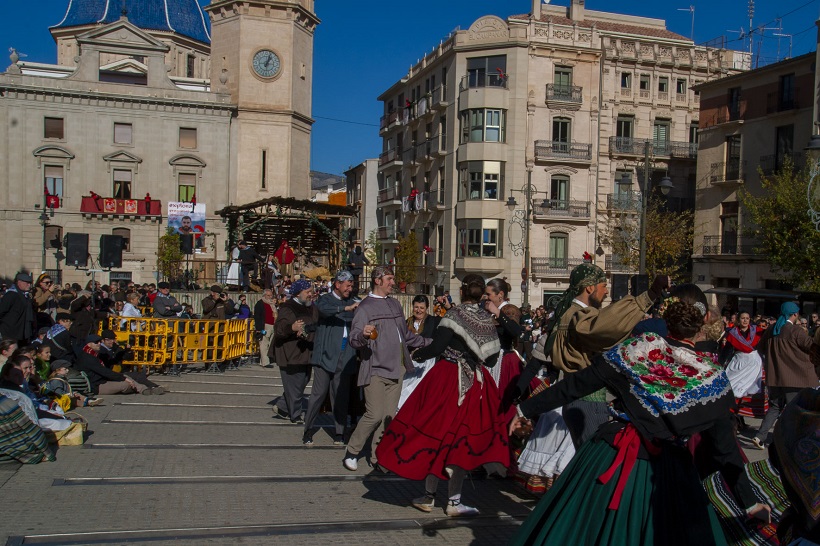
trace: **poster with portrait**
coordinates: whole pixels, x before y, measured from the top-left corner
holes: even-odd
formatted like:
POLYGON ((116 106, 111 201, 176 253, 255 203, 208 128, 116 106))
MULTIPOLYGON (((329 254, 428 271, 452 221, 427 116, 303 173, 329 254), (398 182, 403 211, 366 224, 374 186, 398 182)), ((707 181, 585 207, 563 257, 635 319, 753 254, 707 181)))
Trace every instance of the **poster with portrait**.
POLYGON ((167 216, 168 220, 168 226, 181 235, 190 234, 194 235, 194 248, 201 249, 204 245, 204 238, 206 218, 206 204, 185 202, 168 202, 167 216))

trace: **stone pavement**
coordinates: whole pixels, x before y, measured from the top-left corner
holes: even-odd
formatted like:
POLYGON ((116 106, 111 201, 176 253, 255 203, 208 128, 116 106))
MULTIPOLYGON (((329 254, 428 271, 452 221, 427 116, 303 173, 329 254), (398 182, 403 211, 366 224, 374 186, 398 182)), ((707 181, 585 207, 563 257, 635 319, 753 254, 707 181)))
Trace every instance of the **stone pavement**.
MULTIPOLYGON (((278 369, 250 365, 219 375, 188 373, 178 377, 151 376, 171 391, 163 396, 108 396, 104 406, 79 410, 88 420, 91 434, 83 447, 60 447, 56 462, 34 465, 0 464, 0 498, 4 499, 0 544, 120 544, 136 542, 154 544, 314 544, 322 539, 337 544, 504 544, 537 501, 506 480, 475 479, 465 482, 464 501, 481 509, 481 517, 470 520, 450 520, 439 508, 429 515, 409 507, 409 500, 421 494, 423 485, 388 474, 373 473, 363 460, 357 473, 348 472, 340 464, 345 448, 333 446, 329 432, 318 432, 312 449, 301 445, 302 426, 273 418, 271 402, 282 392, 278 369)), ((766 452, 752 451, 748 454, 761 459, 766 452)), ((441 485, 439 497, 446 497, 446 484, 441 485)))

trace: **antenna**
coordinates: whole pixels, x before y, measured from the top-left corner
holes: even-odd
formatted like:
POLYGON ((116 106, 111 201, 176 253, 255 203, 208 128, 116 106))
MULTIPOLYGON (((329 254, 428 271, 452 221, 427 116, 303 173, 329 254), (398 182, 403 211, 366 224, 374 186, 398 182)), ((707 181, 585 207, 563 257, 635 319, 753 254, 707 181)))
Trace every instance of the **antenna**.
POLYGON ((753 27, 754 5, 754 0, 748 0, 749 33, 749 52, 751 57, 753 51, 753 27))
POLYGON ((691 38, 694 42, 694 29, 695 9, 695 5, 691 5, 687 8, 678 8, 677 11, 689 11, 691 14, 691 27, 690 40, 691 38))
MULTIPOLYGON (((792 34, 780 33, 774 33, 773 36, 784 37, 788 37, 789 39, 789 54, 787 58, 791 58, 792 56, 793 35, 792 34)), ((779 39, 778 41, 778 61, 779 59, 779 39)))

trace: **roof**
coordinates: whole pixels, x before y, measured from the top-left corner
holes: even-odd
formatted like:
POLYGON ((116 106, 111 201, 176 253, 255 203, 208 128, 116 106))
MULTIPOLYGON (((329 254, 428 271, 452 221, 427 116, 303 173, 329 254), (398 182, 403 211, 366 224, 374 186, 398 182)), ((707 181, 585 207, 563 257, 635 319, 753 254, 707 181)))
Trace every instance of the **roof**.
POLYGON ((330 186, 334 190, 342 188, 346 186, 346 178, 343 176, 316 171, 310 171, 311 185, 311 190, 323 190, 330 186))
MULTIPOLYGON (((667 30, 663 28, 616 23, 592 19, 586 19, 582 21, 576 21, 566 17, 558 16, 548 13, 541 14, 540 22, 552 22, 553 24, 571 26, 576 25, 582 28, 591 28, 594 26, 598 31, 625 34, 630 34, 658 38, 684 41, 691 42, 689 38, 667 30)), ((520 15, 512 15, 509 19, 522 20, 530 20, 531 14, 522 14, 520 15)))
POLYGON ((65 16, 58 24, 51 27, 52 29, 112 23, 121 17, 124 4, 129 22, 142 29, 173 32, 206 44, 210 43, 210 24, 197 0, 70 0, 65 16))
POLYGON ((238 216, 244 212, 253 211, 256 209, 267 209, 271 207, 278 207, 282 209, 287 209, 282 216, 289 216, 288 211, 307 212, 314 213, 319 215, 336 216, 356 216, 357 212, 355 208, 347 206, 330 205, 325 203, 318 203, 307 200, 302 200, 290 197, 272 197, 241 205, 230 205, 216 211, 215 214, 223 217, 232 216, 238 216))

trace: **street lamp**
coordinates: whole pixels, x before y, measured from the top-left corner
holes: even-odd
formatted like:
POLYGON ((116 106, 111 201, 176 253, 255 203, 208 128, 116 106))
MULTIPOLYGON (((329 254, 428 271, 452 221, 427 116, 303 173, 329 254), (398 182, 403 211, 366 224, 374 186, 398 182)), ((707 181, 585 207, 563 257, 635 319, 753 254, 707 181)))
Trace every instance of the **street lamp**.
MULTIPOLYGON (((510 189, 511 194, 505 204, 511 212, 517 208, 518 203, 511 192, 519 192, 525 194, 524 234, 524 267, 529 276, 531 264, 530 263, 530 229, 531 217, 533 212, 531 206, 533 195, 547 192, 539 192, 532 184, 529 178, 527 184, 522 190, 510 189)), ((528 288, 522 291, 522 306, 528 306, 529 301, 528 292, 528 288)), ((549 201, 546 197, 540 205, 543 210, 549 208, 549 201)), ((527 282, 525 278, 524 282, 527 282)))
MULTIPOLYGON (((645 143, 643 173, 643 183, 640 187, 641 193, 640 238, 639 271, 640 275, 646 275, 646 212, 647 208, 648 194, 651 189, 649 172, 651 163, 650 153, 651 151, 651 143, 648 139, 645 143)), ((623 192, 629 192, 632 185, 631 175, 625 171, 617 183, 623 192)), ((658 185, 662 194, 666 197, 674 187, 667 173, 662 179, 658 185)))

